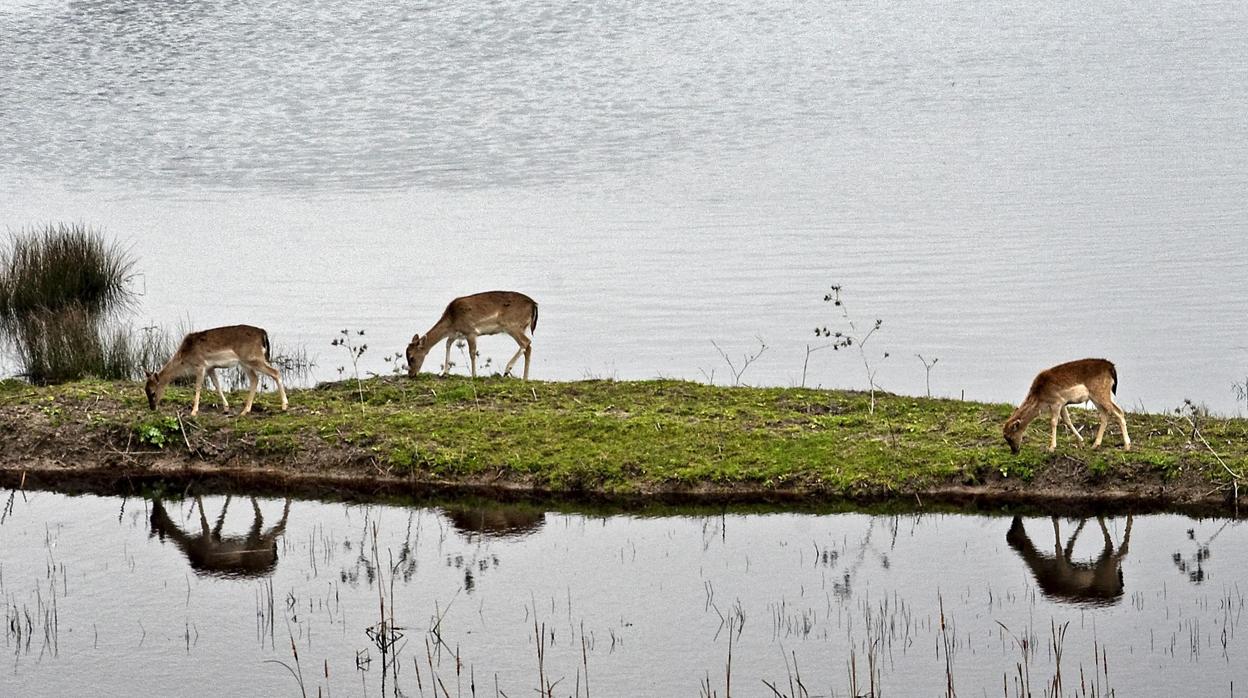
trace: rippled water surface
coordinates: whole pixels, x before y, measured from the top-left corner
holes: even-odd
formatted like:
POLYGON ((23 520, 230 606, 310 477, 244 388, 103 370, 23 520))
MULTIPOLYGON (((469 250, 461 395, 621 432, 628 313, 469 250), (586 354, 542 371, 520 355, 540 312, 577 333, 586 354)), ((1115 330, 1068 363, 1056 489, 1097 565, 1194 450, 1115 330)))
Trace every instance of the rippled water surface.
MULTIPOLYGON (((1248 17, 1234 1, 1157 8, 1136 3, 999 3, 994 5, 744 2, 690 4, 647 1, 394 3, 369 0, 142 2, 134 0, 10 0, 0 8, 0 224, 12 230, 50 220, 83 221, 134 245, 144 302, 135 324, 262 324, 282 346, 305 346, 319 358, 321 379, 348 362, 328 345, 342 327, 367 330, 366 370, 378 371, 456 295, 493 288, 522 289, 542 303, 532 376, 547 379, 671 376, 729 382, 734 364, 768 346, 740 379, 754 383, 866 387, 857 357, 828 351, 805 355, 816 325, 842 323, 821 296, 837 282, 858 325, 885 320, 872 343, 883 388, 921 394, 926 373, 916 354, 940 359, 930 378, 937 394, 1006 401, 1020 399, 1035 371, 1063 359, 1102 354, 1118 362, 1124 404, 1162 411, 1190 398, 1226 412, 1242 409, 1230 387, 1245 380, 1248 248, 1244 243, 1248 169, 1248 17)), ((509 339, 481 344, 493 367, 510 355, 509 339)))
POLYGON ((138 688, 150 695, 298 695, 301 681, 308 695, 409 695, 531 695, 541 686, 560 696, 668 696, 773 694, 822 696, 877 695, 944 696, 950 676, 959 695, 1044 695, 1058 681, 1061 695, 1240 695, 1248 679, 1242 626, 1246 531, 1237 521, 1166 516, 1060 519, 999 516, 731 513, 649 516, 563 512, 534 507, 356 505, 214 496, 159 500, 29 492, 9 494, 0 522, 0 582, 8 662, 0 671, 0 695, 132 694, 138 688))

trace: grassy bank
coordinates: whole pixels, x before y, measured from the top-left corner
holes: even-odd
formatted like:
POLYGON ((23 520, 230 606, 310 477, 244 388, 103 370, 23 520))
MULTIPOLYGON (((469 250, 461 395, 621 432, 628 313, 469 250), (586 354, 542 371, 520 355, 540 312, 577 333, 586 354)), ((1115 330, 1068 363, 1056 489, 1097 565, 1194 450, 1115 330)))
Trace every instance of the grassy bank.
MULTIPOLYGON (((291 411, 280 413, 273 395, 260 395, 256 413, 242 417, 214 414, 215 397, 208 393, 198 418, 187 417, 191 391, 172 387, 159 414, 148 411, 141 387, 133 383, 88 381, 40 388, 12 380, 0 383, 0 464, 9 485, 22 473, 44 482, 58 478, 220 478, 282 486, 313 483, 349 489, 433 487, 552 493, 579 498, 664 496, 738 500, 845 498, 853 500, 986 498, 1022 502, 1065 499, 1165 506, 1198 503, 1220 507, 1230 501, 1232 470, 1242 473, 1248 463, 1248 420, 1199 418, 1199 435, 1179 415, 1128 415, 1134 449, 1124 453, 1115 427, 1100 452, 1077 446, 1063 427, 1056 454, 1046 453, 1047 420, 1033 423, 1021 454, 1012 457, 999 432, 1011 406, 879 394, 873 415, 864 393, 799 389, 718 387, 679 381, 558 382, 426 377, 365 380, 360 391, 353 380, 290 393, 291 411)), ((1071 411, 1089 441, 1096 424, 1095 412, 1071 411)))

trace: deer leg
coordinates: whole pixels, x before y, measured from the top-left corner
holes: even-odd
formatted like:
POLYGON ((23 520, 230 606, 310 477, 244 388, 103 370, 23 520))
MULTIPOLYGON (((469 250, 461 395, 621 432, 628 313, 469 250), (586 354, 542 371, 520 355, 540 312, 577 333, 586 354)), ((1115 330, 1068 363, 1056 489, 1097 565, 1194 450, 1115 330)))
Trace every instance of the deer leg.
POLYGON ((220 398, 223 412, 228 413, 229 405, 225 395, 220 385, 215 368, 207 370, 207 374, 210 379, 220 398))
POLYGON ((1124 450, 1130 451, 1131 446, 1131 441, 1129 436, 1125 419, 1125 411, 1111 400, 1111 404, 1122 432, 1124 444, 1124 450))
POLYGON ((512 338, 517 342, 519 348, 506 365, 504 376, 509 376, 516 362, 523 352, 525 357, 524 380, 528 378, 529 357, 531 350, 531 342, 522 332, 518 334, 514 333, 509 333, 512 338))
POLYGON ((450 367, 450 360, 452 347, 455 337, 451 336, 446 339, 446 355, 442 371, 442 375, 449 375, 450 367))
POLYGON ((476 378, 476 365, 477 353, 476 336, 470 334, 465 337, 467 343, 470 362, 471 374, 471 378, 476 378))
POLYGON ((1056 438, 1058 425, 1063 408, 1056 406, 1050 406, 1051 420, 1051 434, 1050 443, 1048 449, 1049 452, 1054 452, 1057 444, 1056 438))
POLYGON ((1113 401, 1112 397, 1106 396, 1105 400, 1092 399, 1100 414, 1100 425, 1093 447, 1099 447, 1105 430, 1111 417, 1117 420, 1122 431, 1124 440, 1124 450, 1130 450, 1130 441, 1125 422, 1125 412, 1113 401))
POLYGON ((1067 404, 1061 407, 1061 415, 1065 424, 1079 442, 1083 444, 1084 440, 1081 434, 1072 423, 1067 404))
POLYGON ((273 379, 277 386, 281 402, 281 409, 285 412, 288 408, 288 402, 286 392, 282 383, 280 371, 268 363, 256 365, 256 369, 273 379))
POLYGON ((244 367, 250 383, 248 395, 244 406, 240 414, 246 414, 250 412, 259 384, 259 376, 257 372, 249 366, 244 367))
POLYGON ((201 365, 197 370, 196 383, 191 416, 197 416, 199 405, 206 369, 206 367, 201 365))
POLYGON ((1097 405, 1099 423, 1092 446, 1095 450, 1100 447, 1105 432, 1108 424, 1108 413, 1099 405, 1097 405))

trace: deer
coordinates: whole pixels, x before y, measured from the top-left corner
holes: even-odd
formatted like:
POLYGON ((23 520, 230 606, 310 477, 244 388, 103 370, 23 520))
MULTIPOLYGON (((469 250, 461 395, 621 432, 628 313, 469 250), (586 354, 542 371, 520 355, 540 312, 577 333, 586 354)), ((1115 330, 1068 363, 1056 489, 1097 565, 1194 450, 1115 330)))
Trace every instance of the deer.
POLYGON ((538 304, 525 294, 511 291, 490 291, 455 298, 449 303, 442 315, 425 335, 415 334, 406 349, 409 378, 417 376, 429 351, 440 341, 446 340, 446 356, 442 369, 443 374, 449 373, 451 348, 455 340, 462 338, 467 341, 472 377, 476 379, 476 365, 477 355, 476 340, 478 336, 506 333, 520 346, 505 367, 504 376, 509 375, 522 353, 524 357, 523 379, 528 380, 531 354, 531 340, 525 333, 526 329, 535 331, 538 318, 538 304))
POLYGON ((1072 423, 1067 406, 1092 401, 1099 413, 1099 425, 1092 446, 1099 449, 1110 418, 1116 419, 1123 435, 1124 450, 1130 450, 1131 444, 1123 409, 1113 400, 1117 385, 1117 373, 1114 364, 1105 359, 1089 358, 1060 364, 1040 372, 1035 378, 1024 401, 1013 411, 1003 428, 1003 435, 1013 454, 1018 454, 1026 428, 1046 408, 1051 415, 1051 432, 1048 452, 1056 451, 1058 420, 1063 420, 1080 444, 1084 443, 1083 437, 1072 423))
POLYGON ((205 374, 209 377, 221 401, 222 410, 228 413, 229 405, 216 374, 216 368, 241 366, 250 380, 250 389, 241 414, 250 413, 259 383, 258 372, 267 375, 276 382, 283 412, 288 409, 288 402, 279 371, 270 364, 270 345, 267 332, 260 328, 247 325, 234 325, 193 332, 186 335, 175 353, 159 372, 146 374, 145 390, 151 410, 155 411, 169 383, 176 378, 192 373, 197 375, 191 416, 197 416, 205 374))
POLYGON ((1050 556, 1038 550, 1026 532, 1020 517, 1014 516, 1006 538, 1008 545, 1020 555, 1032 573, 1042 592, 1054 599, 1094 605, 1107 605, 1115 603, 1123 594, 1124 584, 1121 565, 1128 553, 1133 518, 1128 514, 1123 540, 1116 550, 1103 518, 1097 517, 1104 543, 1100 555, 1092 561, 1076 561, 1072 559, 1074 545, 1086 522, 1082 518, 1064 547, 1062 544, 1058 518, 1051 516, 1054 536, 1054 553, 1050 556))

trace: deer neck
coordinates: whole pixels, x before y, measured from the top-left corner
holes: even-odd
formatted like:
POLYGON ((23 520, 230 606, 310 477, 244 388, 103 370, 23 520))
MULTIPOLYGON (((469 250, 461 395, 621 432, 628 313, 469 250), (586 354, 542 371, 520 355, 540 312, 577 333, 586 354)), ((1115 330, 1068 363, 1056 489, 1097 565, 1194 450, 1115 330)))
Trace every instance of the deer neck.
POLYGON ((431 347, 444 340, 454 333, 453 324, 448 317, 444 316, 428 331, 425 337, 425 345, 431 347))
POLYGON ((176 354, 156 373, 158 384, 162 387, 167 387, 170 382, 186 372, 186 366, 183 358, 180 354, 176 354))
POLYGON ((1015 410, 1010 419, 1020 419, 1024 427, 1034 421, 1041 411, 1041 406, 1038 400, 1029 395, 1020 406, 1015 410))

